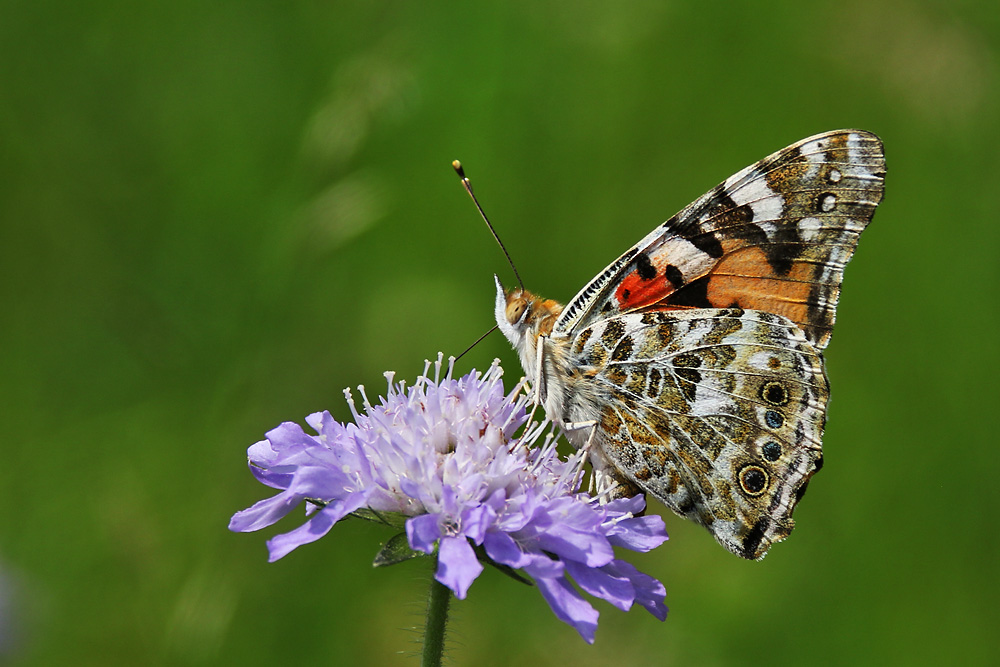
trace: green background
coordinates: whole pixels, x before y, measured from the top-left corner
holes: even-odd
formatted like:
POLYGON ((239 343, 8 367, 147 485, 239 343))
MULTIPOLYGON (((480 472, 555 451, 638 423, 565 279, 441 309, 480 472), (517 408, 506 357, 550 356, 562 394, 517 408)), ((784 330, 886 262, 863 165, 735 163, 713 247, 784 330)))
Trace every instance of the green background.
MULTIPOLYGON (((276 424, 325 408, 346 419, 342 388, 363 383, 379 394, 388 368, 411 380, 438 351, 456 355, 493 324, 493 272, 510 281, 508 267, 448 165, 459 157, 530 288, 562 301, 650 229, 733 172, 795 140, 828 129, 859 126, 883 137, 888 163, 885 199, 849 267, 828 362, 833 394, 825 440, 826 464, 796 514, 799 528, 761 563, 744 562, 720 549, 704 531, 667 515, 670 543, 629 560, 666 583, 670 617, 661 624, 640 609, 625 614, 604 604, 595 646, 554 618, 538 593, 489 570, 454 607, 450 652, 454 664, 982 664, 998 658, 998 397, 1000 110, 1000 15, 994 2, 845 1, 777 4, 702 2, 182 2, 4 2, 0 10, 0 574, 3 657, 16 664, 415 664, 427 577, 424 561, 376 571, 369 564, 388 531, 351 521, 273 565, 266 562, 265 537, 298 524, 294 518, 261 535, 228 532, 228 517, 269 493, 245 469, 245 449, 276 424)), ((459 362, 462 370, 502 358, 511 381, 521 373, 505 341, 495 334, 459 362)))

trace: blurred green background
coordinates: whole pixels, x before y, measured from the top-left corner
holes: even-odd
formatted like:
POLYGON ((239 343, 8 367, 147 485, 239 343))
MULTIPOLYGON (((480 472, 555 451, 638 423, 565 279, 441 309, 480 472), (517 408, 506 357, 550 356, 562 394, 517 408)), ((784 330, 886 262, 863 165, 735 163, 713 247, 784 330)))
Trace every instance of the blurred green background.
MULTIPOLYGON (((383 2, 6 2, 0 8, 0 406, 4 461, 0 469, 0 659, 24 665, 178 664, 415 664, 428 570, 422 561, 376 571, 369 565, 386 530, 352 521, 273 565, 266 562, 265 538, 298 523, 291 519, 265 534, 231 534, 228 517, 269 493, 245 469, 245 448, 278 423, 324 409, 348 418, 341 389, 362 383, 379 393, 386 368, 412 379, 439 350, 455 355, 492 325, 493 273, 511 274, 448 164, 459 157, 530 288, 562 301, 650 229, 736 170, 808 134, 847 126, 873 130, 886 142, 887 194, 849 269, 828 362, 833 394, 826 437, 826 464, 797 513, 798 529, 762 563, 743 562, 718 547, 705 531, 667 515, 671 542, 631 561, 666 584, 671 615, 662 625, 640 609, 626 614, 604 604, 595 646, 554 618, 538 592, 487 571, 453 609, 452 664, 980 664, 998 660, 998 413, 1000 250, 997 191, 1000 174, 1000 12, 996 3, 895 0, 800 3, 630 2, 387 3, 383 2)), ((496 334, 459 362, 463 371, 501 357, 512 380, 521 374, 513 354, 496 334)))

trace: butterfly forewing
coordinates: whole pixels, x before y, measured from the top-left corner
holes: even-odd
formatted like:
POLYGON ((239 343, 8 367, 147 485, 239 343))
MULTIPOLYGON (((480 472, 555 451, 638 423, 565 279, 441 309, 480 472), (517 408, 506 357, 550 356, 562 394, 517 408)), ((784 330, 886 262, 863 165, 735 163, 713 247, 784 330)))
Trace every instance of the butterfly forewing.
POLYGON ((603 318, 636 310, 727 307, 763 310, 787 317, 801 327, 809 340, 822 349, 828 343, 845 266, 882 196, 885 167, 881 142, 874 134, 858 130, 838 130, 800 141, 735 174, 659 227, 600 274, 571 301, 556 324, 556 332, 570 332, 603 318))

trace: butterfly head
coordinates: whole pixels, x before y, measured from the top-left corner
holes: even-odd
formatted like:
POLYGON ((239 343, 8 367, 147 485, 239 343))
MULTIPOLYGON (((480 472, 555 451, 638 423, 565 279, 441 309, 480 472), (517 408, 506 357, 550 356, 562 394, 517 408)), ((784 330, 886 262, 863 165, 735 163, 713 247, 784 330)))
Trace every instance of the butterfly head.
POLYGON ((555 322, 564 307, 555 301, 541 298, 519 287, 506 290, 495 276, 496 288, 495 316, 499 328, 518 353, 525 369, 530 375, 535 363, 535 350, 539 336, 546 336, 550 334, 555 322))

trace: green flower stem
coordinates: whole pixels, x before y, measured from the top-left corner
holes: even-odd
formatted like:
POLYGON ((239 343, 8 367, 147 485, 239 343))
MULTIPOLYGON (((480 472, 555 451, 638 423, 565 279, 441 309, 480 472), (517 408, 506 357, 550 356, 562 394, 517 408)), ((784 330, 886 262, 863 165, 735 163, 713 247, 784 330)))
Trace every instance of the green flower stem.
MULTIPOLYGON (((443 654, 448 613, 451 596, 451 590, 436 580, 432 572, 427 611, 427 619, 425 628, 421 667, 440 667, 443 654)), ((436 572, 436 557, 434 563, 436 572)))

